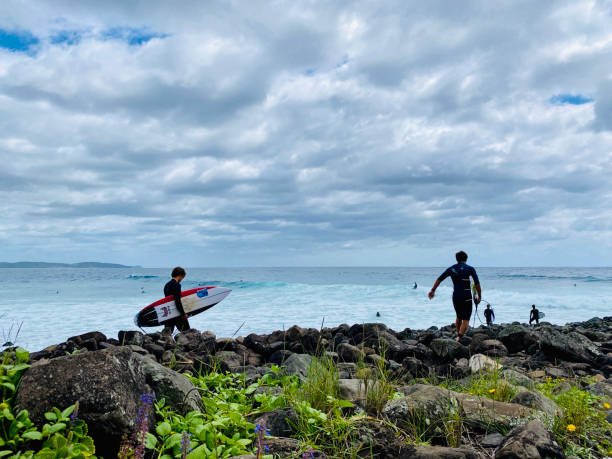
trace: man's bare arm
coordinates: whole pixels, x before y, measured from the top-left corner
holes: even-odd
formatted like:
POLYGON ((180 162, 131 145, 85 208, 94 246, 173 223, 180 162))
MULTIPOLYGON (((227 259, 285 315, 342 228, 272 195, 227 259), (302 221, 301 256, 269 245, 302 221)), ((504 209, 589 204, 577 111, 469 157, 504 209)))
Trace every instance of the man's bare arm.
POLYGON ((441 283, 440 279, 437 279, 434 284, 431 290, 428 295, 428 296, 430 300, 434 298, 435 294, 435 291, 440 284, 441 283))

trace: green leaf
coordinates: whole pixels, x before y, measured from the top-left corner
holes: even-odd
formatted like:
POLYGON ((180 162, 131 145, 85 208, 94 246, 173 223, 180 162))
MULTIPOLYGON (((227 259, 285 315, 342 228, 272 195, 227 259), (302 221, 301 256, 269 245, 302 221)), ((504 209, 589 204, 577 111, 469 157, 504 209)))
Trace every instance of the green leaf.
POLYGON ((22 434, 21 437, 32 440, 41 440, 43 437, 42 433, 38 431, 34 430, 33 431, 29 431, 22 434))
POLYGON ((14 452, 10 451, 0 451, 0 457, 2 457, 10 455, 14 452))
POLYGON ((61 412, 61 418, 64 419, 69 417, 73 412, 75 408, 75 405, 71 405, 73 406, 70 406, 61 412))
POLYGON ((153 449, 156 447, 157 443, 157 439, 154 435, 149 432, 147 432, 145 442, 145 447, 148 449, 153 449))
POLYGON ((167 422, 163 422, 159 423, 156 427, 156 432, 161 436, 166 436, 170 434, 171 430, 171 425, 167 422))
POLYGON ((66 428, 66 424, 61 422, 50 426, 49 425, 48 432, 51 434, 58 432, 66 428))
POLYGON ((44 415, 45 418, 50 421, 55 421, 57 420, 57 416, 52 412, 46 412, 44 415))
POLYGON ((21 362, 27 362, 29 359, 29 352, 21 347, 16 347, 15 352, 17 359, 21 362))
POLYGON ((15 390, 15 386, 11 383, 7 382, 4 382, 0 384, 0 385, 7 388, 12 392, 16 391, 15 390))

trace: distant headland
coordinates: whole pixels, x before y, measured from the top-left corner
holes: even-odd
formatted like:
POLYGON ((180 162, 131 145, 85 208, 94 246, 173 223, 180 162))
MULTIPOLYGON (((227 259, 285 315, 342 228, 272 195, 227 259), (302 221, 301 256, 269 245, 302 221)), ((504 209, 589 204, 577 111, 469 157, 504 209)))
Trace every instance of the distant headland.
POLYGON ((59 267, 72 268, 139 268, 142 266, 130 266, 119 264, 110 263, 92 262, 68 263, 59 263, 37 262, 26 262, 25 261, 12 263, 6 262, 0 262, 0 268, 55 268, 59 267))

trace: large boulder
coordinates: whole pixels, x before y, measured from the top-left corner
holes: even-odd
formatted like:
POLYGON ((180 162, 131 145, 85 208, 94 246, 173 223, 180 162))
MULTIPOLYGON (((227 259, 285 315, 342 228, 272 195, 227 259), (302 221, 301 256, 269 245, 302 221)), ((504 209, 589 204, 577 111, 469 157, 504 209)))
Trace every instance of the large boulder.
POLYGON ((540 345, 543 352, 551 358, 576 362, 581 362, 590 364, 594 364, 601 355, 596 345, 583 335, 576 332, 563 333, 551 327, 543 327, 541 334, 541 338, 540 345))
POLYGON ((514 428, 508 435, 496 451, 495 456, 496 459, 554 459, 566 457, 563 451, 554 438, 551 432, 549 432, 543 423, 537 420, 533 420, 526 424, 514 428))
POLYGON ((270 435, 277 437, 291 437, 295 432, 295 427, 298 422, 298 417, 295 409, 290 407, 291 408, 280 409, 265 413, 252 421, 256 425, 262 422, 270 435))
POLYGON ((470 345, 470 349, 472 353, 476 354, 480 353, 486 355, 490 357, 499 358, 504 357, 508 355, 508 351, 505 345, 501 341, 493 339, 473 339, 470 345))
POLYGON ((512 323, 504 326, 498 335, 498 338, 504 345, 510 353, 516 353, 529 348, 529 347, 537 342, 537 337, 524 326, 518 323, 512 323))
POLYGON ((529 408, 513 403, 508 403, 497 401, 484 397, 460 393, 455 393, 458 401, 462 409, 465 423, 474 430, 482 432, 489 432, 493 429, 500 429, 500 431, 504 431, 536 414, 538 412, 529 408))
POLYGON ((503 367, 497 361, 485 355, 481 354, 477 354, 470 357, 469 362, 469 366, 471 373, 475 374, 483 371, 490 372, 501 369, 503 367))
POLYGON ((429 346, 437 358, 444 361, 451 361, 456 358, 468 357, 469 355, 468 348, 465 346, 452 339, 442 338, 437 338, 432 340, 429 346))
POLYGON ((44 413, 55 407, 62 409, 79 401, 79 417, 86 421, 97 448, 97 456, 116 457, 122 435, 130 435, 133 431, 141 404, 141 395, 153 392, 147 381, 147 375, 140 357, 127 349, 118 347, 96 352, 87 352, 40 362, 26 371, 17 394, 17 404, 20 409, 27 409, 33 421, 41 426, 44 422, 44 413))
POLYGON ((357 362, 362 361, 365 357, 364 352, 359 348, 350 344, 343 343, 338 346, 336 351, 340 359, 345 362, 357 362))
POLYGON ((466 447, 458 448, 454 448, 439 446, 413 445, 405 445, 398 451, 396 456, 391 456, 400 459, 478 459, 486 457, 480 453, 466 447))

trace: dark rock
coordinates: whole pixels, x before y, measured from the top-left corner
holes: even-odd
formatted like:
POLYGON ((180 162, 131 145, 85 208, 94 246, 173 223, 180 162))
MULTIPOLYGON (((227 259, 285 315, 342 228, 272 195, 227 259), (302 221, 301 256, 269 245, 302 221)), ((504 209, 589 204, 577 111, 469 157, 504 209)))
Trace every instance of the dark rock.
POLYGON ((153 344, 145 344, 144 347, 148 352, 152 354, 159 360, 161 359, 164 352, 164 347, 161 346, 157 344, 151 343, 153 344))
POLYGON ((216 351, 236 351, 236 346, 238 345, 237 341, 231 338, 221 338, 216 340, 215 347, 216 351))
POLYGON ((389 456, 401 459, 480 459, 484 457, 479 453, 468 448, 454 448, 439 446, 409 445, 405 445, 398 451, 396 456, 389 456))
POLYGON ((552 433, 548 431, 543 423, 537 420, 532 420, 527 424, 517 427, 510 432, 496 451, 495 456, 496 459, 549 459, 566 458, 565 454, 556 441, 552 433))
MULTIPOLYGON (((30 368, 25 373, 17 394, 17 404, 20 409, 27 409, 32 420, 38 425, 45 424, 44 413, 54 407, 65 408, 79 401, 79 417, 86 421, 97 446, 96 456, 116 457, 122 435, 128 435, 132 433, 141 403, 141 395, 153 391, 146 381, 146 373, 138 355, 125 348, 118 347, 109 350, 90 352, 57 358, 30 368)), ((155 420, 151 412, 151 423, 155 420)))
POLYGON ((232 372, 239 367, 244 366, 245 362, 244 358, 239 355, 235 352, 229 351, 220 351, 215 354, 214 358, 219 365, 222 370, 228 371, 232 372))
POLYGON ((300 341, 304 335, 305 333, 304 329, 296 325, 294 325, 287 330, 286 335, 288 340, 293 342, 296 341, 300 341))
POLYGON ((430 360, 432 359, 434 355, 432 351, 428 347, 421 343, 414 341, 407 341, 402 343, 401 347, 399 352, 402 359, 406 357, 414 357, 421 361, 430 360))
POLYGON ((253 422, 256 426, 259 422, 263 421, 264 424, 270 435, 277 437, 288 437, 296 433, 293 426, 297 425, 298 419, 295 409, 290 407, 291 408, 280 409, 266 413, 256 418, 253 422))
POLYGON ((340 359, 345 362, 358 362, 364 360, 365 356, 362 350, 357 347, 350 344, 342 343, 344 344, 339 345, 337 349, 338 354, 340 359))
POLYGON ((577 362, 582 362, 591 364, 595 363, 600 354, 596 346, 587 337, 575 332, 571 332, 564 334, 548 326, 542 328, 540 345, 542 350, 551 358, 562 360, 567 360, 577 362))
MULTIPOLYGON (((78 335, 68 338, 67 342, 68 341, 74 341, 77 345, 81 345, 83 343, 88 341, 92 341, 96 343, 104 341, 107 341, 107 337, 102 333, 98 331, 89 332, 84 334, 78 335)), ((95 350, 94 348, 90 350, 95 350)))
POLYGON ((499 358, 504 357, 508 355, 508 351, 505 345, 501 341, 493 339, 485 338, 487 339, 477 339, 475 337, 470 345, 470 349, 473 354, 482 354, 486 355, 490 357, 499 358))
POLYGON ((269 454, 275 455, 275 457, 287 458, 294 457, 300 448, 300 444, 299 440, 292 438, 278 437, 280 438, 266 438, 265 443, 269 448, 267 452, 269 454))
POLYGON ((200 332, 195 329, 191 329, 178 333, 175 338, 176 344, 182 347, 184 350, 189 351, 197 349, 201 343, 202 338, 200 332))
POLYGON ((252 333, 247 336, 244 340, 244 344, 247 348, 251 349, 260 354, 266 355, 270 355, 270 347, 265 336, 252 333))
POLYGON ((287 358, 293 354, 291 351, 285 350, 279 350, 275 352, 269 357, 269 362, 274 364, 277 365, 282 365, 287 358))
POLYGON ((451 361, 457 358, 468 357, 469 353, 467 348, 461 344, 452 339, 438 338, 432 340, 429 347, 439 359, 446 361, 451 361))
POLYGON ((79 343, 78 344, 79 348, 82 349, 86 349, 90 351, 95 351, 99 349, 98 341, 92 338, 92 339, 85 340, 79 343))
POLYGON ((310 353, 315 353, 320 345, 321 341, 319 331, 313 328, 305 330, 303 334, 301 339, 301 343, 305 352, 310 353))
POLYGON ((132 345, 143 346, 143 333, 136 331, 119 331, 118 338, 120 345, 132 345))
POLYGON ((506 347, 509 353, 516 353, 526 349, 533 344, 537 342, 536 336, 530 332, 527 328, 522 325, 517 323, 505 325, 498 335, 498 338, 506 347))

